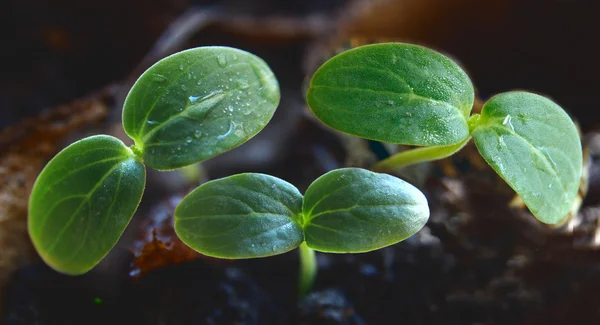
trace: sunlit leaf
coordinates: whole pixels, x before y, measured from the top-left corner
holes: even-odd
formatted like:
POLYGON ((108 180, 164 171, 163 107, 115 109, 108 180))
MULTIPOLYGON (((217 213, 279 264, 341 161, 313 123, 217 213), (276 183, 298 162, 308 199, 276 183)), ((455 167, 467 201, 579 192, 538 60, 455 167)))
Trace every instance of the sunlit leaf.
POLYGON ((30 235, 35 247, 46 263, 58 271, 74 275, 85 273, 97 264, 114 246, 132 217, 141 199, 145 183, 145 168, 134 156, 133 152, 119 140, 110 136, 99 135, 87 138, 74 143, 63 150, 50 161, 39 176, 34 186, 30 197, 28 226, 30 235))
POLYGON ((521 197, 532 213, 542 222, 552 224, 559 222, 567 214, 578 191, 582 169, 582 151, 580 139, 575 126, 563 109, 547 98, 526 92, 511 92, 498 95, 492 98, 483 106, 482 113, 472 134, 478 149, 484 158, 496 171, 521 197))
POLYGON ((175 212, 175 230, 182 241, 192 248, 206 255, 224 258, 244 258, 270 256, 286 252, 300 245, 304 238, 299 218, 302 202, 302 196, 294 186, 282 180, 268 175, 247 173, 228 177, 208 182, 200 186, 182 200, 175 212))
POLYGON ((474 99, 473 87, 467 75, 458 65, 448 58, 432 50, 420 46, 400 43, 383 43, 363 46, 344 52, 334 57, 321 66, 312 78, 307 96, 307 101, 312 111, 322 122, 335 129, 361 137, 391 143, 434 146, 457 144, 469 136, 467 121, 474 99))
POLYGON ((207 159, 239 146, 262 130, 271 118, 279 102, 280 95, 278 83, 272 72, 263 60, 250 53, 236 49, 224 47, 201 47, 180 52, 163 59, 148 69, 138 80, 129 93, 125 102, 123 112, 123 122, 126 133, 135 140, 137 146, 141 151, 145 163, 156 169, 163 170, 174 169, 207 159))
POLYGON ((426 198, 417 188, 402 180, 386 174, 374 173, 363 169, 346 168, 332 171, 319 178, 309 186, 306 192, 303 205, 305 239, 309 247, 319 251, 341 253, 365 252, 397 243, 413 235, 423 227, 429 218, 429 210, 426 198))

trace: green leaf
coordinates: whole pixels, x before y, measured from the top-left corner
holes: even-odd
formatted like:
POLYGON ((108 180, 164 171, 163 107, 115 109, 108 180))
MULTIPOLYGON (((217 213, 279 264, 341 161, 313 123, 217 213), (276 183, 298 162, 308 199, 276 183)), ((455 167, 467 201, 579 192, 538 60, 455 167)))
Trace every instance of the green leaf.
POLYGON ((30 198, 28 227, 31 238, 36 249, 46 263, 58 271, 73 275, 83 274, 98 264, 117 242, 133 215, 141 199, 145 184, 145 168, 134 156, 131 150, 119 140, 110 136, 100 135, 86 138, 70 145, 53 158, 42 171, 35 183, 30 198))
POLYGON ((303 197, 293 185, 272 176, 262 174, 246 173, 211 181, 200 186, 183 199, 175 210, 175 230, 180 239, 193 249, 206 255, 223 258, 248 258, 269 256, 283 253, 293 249, 303 242, 303 234, 299 218, 303 197))
POLYGON ((474 89, 467 75, 458 65, 448 58, 432 50, 419 46, 400 43, 383 43, 359 47, 342 53, 334 57, 321 66, 312 78, 307 96, 307 102, 316 117, 332 128, 364 138, 391 143, 428 146, 444 146, 459 143, 470 135, 466 120, 470 113, 474 100, 474 89))
POLYGON ((364 252, 381 248, 401 241, 411 236, 420 230, 428 220, 429 210, 426 198, 417 188, 402 180, 386 174, 380 174, 357 168, 346 168, 332 171, 322 176, 310 185, 305 194, 303 206, 305 239, 309 247, 323 252, 346 253, 364 252))
POLYGON ((482 113, 473 130, 472 135, 478 149, 484 158, 509 185, 519 194, 534 216, 544 223, 555 224, 565 217, 578 191, 582 169, 582 151, 580 139, 576 127, 562 108, 547 98, 526 92, 508 92, 493 97, 483 106, 482 113))
POLYGON ((280 98, 278 82, 266 63, 255 55, 236 49, 224 47, 200 47, 176 53, 158 62, 148 69, 136 82, 127 96, 123 111, 123 122, 126 133, 136 142, 136 146, 142 151, 144 162, 155 169, 166 170, 178 168, 205 160, 236 147, 247 141, 264 128, 274 113, 280 98))

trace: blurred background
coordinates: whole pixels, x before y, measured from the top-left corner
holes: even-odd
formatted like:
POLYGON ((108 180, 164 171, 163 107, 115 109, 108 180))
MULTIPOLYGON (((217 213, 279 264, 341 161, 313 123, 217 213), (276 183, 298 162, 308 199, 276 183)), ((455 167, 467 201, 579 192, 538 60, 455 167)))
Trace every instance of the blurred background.
MULTIPOLYGON (((595 50, 598 30, 596 1, 570 0, 218 0, 118 0, 91 1, 3 0, 0 7, 0 324, 399 324, 597 324, 600 317, 600 241, 599 142, 596 92, 600 87, 600 67, 595 50), (582 201, 564 227, 550 228, 537 224, 526 210, 510 203, 514 195, 481 160, 475 159, 469 146, 453 159, 415 167, 398 174, 421 188, 429 198, 432 214, 429 224, 412 239, 376 252, 356 255, 319 255, 319 274, 314 293, 301 299, 295 295, 298 258, 295 252, 267 259, 235 261, 212 260, 189 250, 172 235, 172 210, 184 194, 206 180, 247 171, 266 172, 289 181, 302 190, 322 173, 344 166, 367 167, 379 158, 371 143, 339 134, 314 121, 303 100, 306 82, 319 65, 334 54, 357 45, 386 41, 402 41, 428 46, 450 56, 468 72, 482 101, 499 92, 522 89, 548 96, 562 106, 580 126, 587 160, 580 193, 582 201), (283 99, 274 118, 264 131, 241 147, 183 172, 150 172, 143 203, 118 246, 96 269, 81 277, 59 275, 42 264, 30 244, 26 229, 27 201, 31 185, 47 161, 63 147, 83 136, 100 133, 111 134, 127 141, 120 124, 121 105, 128 90, 143 71, 158 60, 181 49, 218 44, 240 48, 264 58, 279 80, 283 99)), ((402 148, 386 146, 391 153, 402 148)))

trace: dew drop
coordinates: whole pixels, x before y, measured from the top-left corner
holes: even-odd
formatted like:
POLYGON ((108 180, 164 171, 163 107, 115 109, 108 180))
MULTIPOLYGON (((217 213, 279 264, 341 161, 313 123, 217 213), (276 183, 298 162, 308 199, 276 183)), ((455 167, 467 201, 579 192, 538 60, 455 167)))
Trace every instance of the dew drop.
POLYGON ((272 247, 272 251, 274 252, 277 251, 278 247, 277 245, 273 245, 272 247))
POLYGON ((238 59, 237 55, 235 54, 232 55, 233 59, 233 60, 237 61, 238 59))
POLYGON ((179 64, 179 68, 182 72, 184 70, 184 66, 181 64, 179 64))
POLYGON ((183 84, 182 83, 181 88, 184 92, 185 91, 187 90, 187 86, 183 84))
POLYGON ((230 112, 233 112, 234 108, 233 110, 233 106, 230 105, 228 108, 229 113, 230 112))
POLYGON ((396 103, 392 100, 388 100, 387 102, 389 105, 393 105, 396 103))
POLYGON ((217 61, 219 65, 220 66, 224 68, 227 64, 227 62, 226 58, 224 54, 219 54, 217 57, 217 61))
POLYGON ((547 148, 541 148, 541 150, 548 159, 554 166, 555 167, 557 167, 557 165, 555 161, 553 159, 550 153, 547 148))
POLYGON ((186 143, 191 143, 192 141, 192 137, 187 137, 186 139, 186 143))
POLYGON ((203 133, 199 130, 195 130, 194 135, 195 138, 200 138, 202 134, 203 133))
POLYGON ((510 114, 506 116, 502 124, 508 127, 512 131, 514 131, 514 128, 512 124, 512 118, 510 114))
POLYGON ((147 123, 151 125, 155 125, 159 123, 158 121, 152 120, 148 120, 147 123))
POLYGON ((503 136, 501 135, 498 139, 498 144, 497 148, 498 150, 502 150, 506 148, 506 144, 505 144, 503 136))
POLYGON ((167 79, 164 75, 160 74, 155 74, 154 79, 155 81, 159 82, 163 82, 167 81, 167 79))
POLYGON ((247 80, 243 79, 238 79, 237 82, 239 88, 242 89, 247 89, 249 88, 249 84, 247 80))
POLYGON ((218 140, 221 140, 229 136, 235 128, 235 122, 234 124, 231 120, 229 123, 229 128, 226 133, 222 134, 218 136, 217 137, 218 140))

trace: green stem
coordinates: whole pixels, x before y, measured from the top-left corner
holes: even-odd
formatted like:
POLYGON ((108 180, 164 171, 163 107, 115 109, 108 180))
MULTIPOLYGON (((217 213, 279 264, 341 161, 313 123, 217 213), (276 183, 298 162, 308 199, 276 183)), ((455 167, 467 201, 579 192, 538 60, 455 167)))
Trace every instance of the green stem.
POLYGON ((456 144, 448 146, 442 146, 422 147, 401 152, 377 163, 373 168, 374 171, 385 172, 401 168, 413 164, 428 161, 443 159, 457 152, 465 146, 471 138, 470 136, 464 140, 456 144))
POLYGON ((299 289, 300 295, 306 295, 311 291, 316 277, 317 269, 316 256, 314 250, 307 246, 306 242, 304 242, 299 246, 300 260, 299 289))

